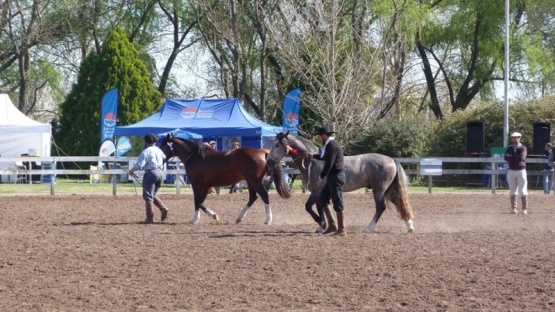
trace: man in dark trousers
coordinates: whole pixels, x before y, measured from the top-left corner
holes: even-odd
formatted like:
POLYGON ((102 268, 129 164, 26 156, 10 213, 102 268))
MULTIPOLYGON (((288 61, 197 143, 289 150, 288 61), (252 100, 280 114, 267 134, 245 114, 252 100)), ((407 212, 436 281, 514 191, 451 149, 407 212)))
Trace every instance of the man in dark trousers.
POLYGON ((347 234, 344 224, 343 188, 346 178, 344 170, 344 161, 343 150, 339 143, 332 137, 335 132, 325 126, 318 129, 317 133, 318 139, 323 146, 320 155, 309 154, 314 159, 325 161, 324 167, 317 182, 318 187, 324 186, 321 191, 318 199, 316 203, 319 211, 324 211, 328 220, 328 225, 323 234, 335 233, 332 235, 344 236, 347 234), (333 203, 333 206, 337 216, 337 226, 330 211, 330 198, 333 203), (325 185, 323 180, 327 177, 325 185))
POLYGON ((163 221, 167 218, 168 212, 168 208, 163 203, 157 195, 157 193, 161 186, 163 175, 163 168, 165 159, 165 155, 160 148, 156 146, 157 136, 151 133, 144 136, 145 148, 139 157, 136 164, 128 172, 132 177, 138 169, 143 168, 145 172, 142 183, 143 191, 143 198, 145 202, 146 212, 146 217, 145 224, 152 224, 154 218, 152 206, 153 204, 158 207, 161 213, 161 221, 163 221))

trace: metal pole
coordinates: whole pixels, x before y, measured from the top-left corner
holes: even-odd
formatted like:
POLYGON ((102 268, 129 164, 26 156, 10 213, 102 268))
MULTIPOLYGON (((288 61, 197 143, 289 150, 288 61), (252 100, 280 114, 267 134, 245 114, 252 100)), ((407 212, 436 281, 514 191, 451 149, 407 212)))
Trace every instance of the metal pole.
POLYGON ((432 176, 430 175, 428 175, 428 193, 431 194, 432 192, 432 176))
POLYGON ((509 73, 509 36, 510 38, 509 29, 509 20, 510 2, 509 0, 505 0, 505 31, 504 64, 504 111, 503 146, 508 148, 509 123, 509 104, 508 95, 509 73))
MULTIPOLYGON (((55 181, 54 182, 55 178, 55 175, 51 174, 50 177, 50 195, 55 195, 55 191, 54 187, 55 181)), ((53 169, 53 167, 50 168, 53 169)))
POLYGON ((491 172, 492 172, 489 178, 490 178, 491 186, 491 193, 494 194, 495 194, 495 187, 497 187, 497 174, 494 174, 493 171, 497 170, 497 164, 493 162, 491 164, 491 172))

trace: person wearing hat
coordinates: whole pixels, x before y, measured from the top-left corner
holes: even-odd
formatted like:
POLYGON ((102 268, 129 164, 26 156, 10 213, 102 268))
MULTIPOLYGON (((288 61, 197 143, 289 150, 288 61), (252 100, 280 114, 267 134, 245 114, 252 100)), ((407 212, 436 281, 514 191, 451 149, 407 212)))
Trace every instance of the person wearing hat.
POLYGON ((145 148, 139 157, 136 164, 128 171, 129 175, 133 176, 138 169, 143 168, 145 172, 143 178, 142 184, 143 192, 143 198, 145 202, 146 212, 146 219, 143 223, 148 224, 153 223, 153 218, 154 220, 152 205, 156 205, 159 209, 161 213, 161 221, 163 221, 167 218, 168 210, 157 195, 163 179, 163 167, 165 159, 165 155, 160 148, 156 146, 157 136, 151 133, 144 136, 145 148))
POLYGON ((516 197, 518 193, 521 197, 521 201, 523 214, 527 214, 527 179, 526 166, 527 148, 520 141, 522 135, 518 132, 511 133, 511 140, 512 144, 507 149, 503 158, 509 163, 509 169, 507 175, 507 180, 510 191, 510 196, 511 210, 513 214, 518 214, 517 205, 517 201, 516 197))
POLYGON ((335 131, 333 131, 325 126, 318 129, 316 133, 320 142, 323 146, 319 155, 309 154, 313 159, 325 161, 324 166, 317 183, 318 188, 323 186, 316 204, 319 211, 324 211, 328 220, 327 228, 322 234, 334 233, 334 235, 345 236, 346 232, 344 221, 343 188, 346 178, 344 170, 344 163, 343 150, 339 143, 334 138, 335 131), (330 208, 330 199, 331 199, 337 218, 337 226, 334 220, 330 208), (326 179, 325 186, 323 180, 326 179))

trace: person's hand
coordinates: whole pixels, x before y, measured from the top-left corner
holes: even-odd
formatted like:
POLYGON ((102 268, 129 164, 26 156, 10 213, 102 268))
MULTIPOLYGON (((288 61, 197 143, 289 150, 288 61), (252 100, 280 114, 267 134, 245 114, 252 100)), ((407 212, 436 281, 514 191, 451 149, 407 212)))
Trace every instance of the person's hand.
POLYGON ((316 184, 318 188, 322 187, 324 182, 322 178, 319 177, 316 184))
POLYGON ((313 158, 313 154, 309 152, 305 152, 305 157, 309 159, 310 160, 313 158))

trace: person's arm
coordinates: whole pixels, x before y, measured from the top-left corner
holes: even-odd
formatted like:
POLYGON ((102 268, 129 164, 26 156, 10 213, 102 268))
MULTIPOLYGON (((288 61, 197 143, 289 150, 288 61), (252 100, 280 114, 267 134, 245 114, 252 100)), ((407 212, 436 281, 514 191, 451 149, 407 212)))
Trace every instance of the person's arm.
POLYGON ((133 175, 135 171, 142 167, 146 164, 145 153, 144 151, 143 151, 138 158, 136 163, 128 172, 129 175, 133 175))
POLYGON ((513 150, 512 146, 509 146, 506 150, 504 156, 504 160, 508 162, 510 162, 512 158, 514 153, 514 148, 513 150))
POLYGON ((527 156, 527 150, 526 146, 522 146, 522 150, 519 159, 519 165, 524 166, 525 166, 525 160, 527 156))
MULTIPOLYGON (((321 156, 321 149, 319 149, 319 152, 314 154, 312 154, 312 158, 318 160, 325 160, 325 156, 323 159, 321 156)), ((328 146, 323 146, 325 147, 321 147, 324 148, 328 146)))
POLYGON ((320 175, 320 179, 324 179, 330 172, 337 156, 338 151, 335 147, 331 141, 326 147, 326 152, 324 157, 325 161, 324 167, 320 175))

